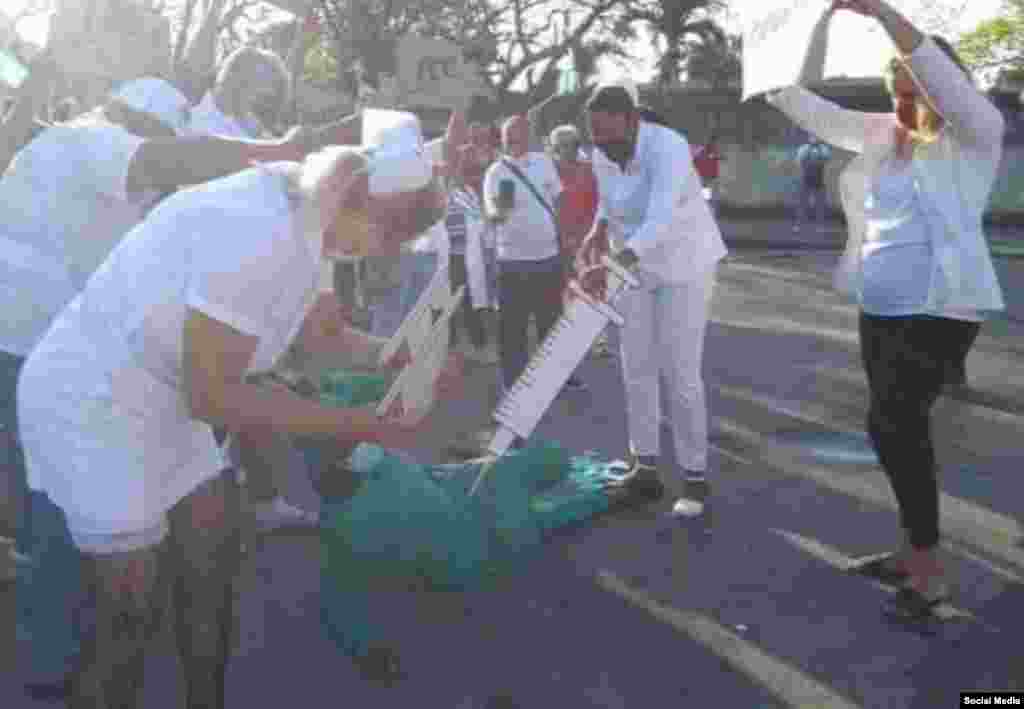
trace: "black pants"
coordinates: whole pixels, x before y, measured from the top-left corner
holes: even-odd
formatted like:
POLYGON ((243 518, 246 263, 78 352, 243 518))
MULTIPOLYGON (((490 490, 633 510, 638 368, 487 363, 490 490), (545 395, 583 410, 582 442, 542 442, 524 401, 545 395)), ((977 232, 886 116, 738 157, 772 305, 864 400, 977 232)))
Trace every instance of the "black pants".
POLYGON ((503 382, 506 389, 510 388, 525 369, 529 359, 527 339, 530 315, 536 318, 539 339, 543 339, 562 313, 563 266, 560 256, 540 261, 498 261, 500 356, 503 382))
POLYGON ((861 351, 870 391, 870 405, 867 423, 868 433, 897 500, 902 524, 913 547, 922 549, 934 547, 939 541, 939 495, 930 420, 931 409, 942 391, 948 372, 961 361, 977 333, 979 325, 975 323, 925 315, 881 317, 861 313, 859 324, 861 351))
MULTIPOLYGON (((457 346, 459 328, 467 332, 474 347, 479 350, 486 347, 486 333, 480 313, 474 308, 467 288, 465 295, 459 308, 450 321, 451 333, 451 347, 457 346)), ((468 286, 468 273, 465 256, 461 254, 450 254, 449 271, 452 292, 463 286, 468 286)))

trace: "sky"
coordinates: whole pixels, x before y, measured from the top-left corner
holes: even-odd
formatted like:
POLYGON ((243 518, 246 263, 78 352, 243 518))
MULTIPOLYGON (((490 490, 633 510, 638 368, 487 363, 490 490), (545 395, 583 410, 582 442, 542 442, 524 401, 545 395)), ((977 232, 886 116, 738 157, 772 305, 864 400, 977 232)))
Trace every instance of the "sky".
MULTIPOLYGON (((848 15, 835 20, 837 28, 830 37, 830 52, 825 75, 878 76, 880 59, 891 45, 883 32, 867 20, 848 15)), ((627 72, 641 82, 653 76, 654 52, 648 40, 636 43, 632 50, 637 62, 627 68, 606 62, 601 66, 602 78, 611 78, 627 72)), ((972 29, 978 22, 998 15, 1002 0, 969 0, 955 30, 961 32, 972 29)), ((25 39, 41 45, 45 42, 47 21, 44 16, 25 20, 18 27, 25 39)), ((12 16, 30 0, 0 0, 0 9, 12 16)), ((928 4, 928 0, 895 0, 892 4, 905 10, 928 4)), ((964 4, 961 0, 935 0, 936 4, 959 8, 964 4)), ((734 0, 734 5, 739 9, 746 3, 762 3, 770 0, 734 0)))

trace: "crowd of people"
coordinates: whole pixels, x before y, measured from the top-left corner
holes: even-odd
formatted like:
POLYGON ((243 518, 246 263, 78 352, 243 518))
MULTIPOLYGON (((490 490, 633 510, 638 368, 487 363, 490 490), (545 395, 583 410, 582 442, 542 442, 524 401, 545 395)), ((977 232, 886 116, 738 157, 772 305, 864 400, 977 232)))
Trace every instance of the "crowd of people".
MULTIPOLYGON (((646 504, 663 498, 666 476, 682 476, 688 498, 710 495, 703 350, 718 263, 728 253, 705 190, 714 188, 720 155, 713 139, 697 161, 683 134, 650 118, 631 82, 610 82, 593 89, 578 125, 562 125, 540 140, 533 113, 505 117, 496 146, 491 128, 454 112, 443 137, 427 144, 417 117, 402 111, 363 111, 326 126, 273 130, 291 90, 285 65, 272 53, 244 48, 225 62, 212 89, 195 105, 164 79, 143 78, 120 85, 104 105, 38 131, 17 126, 19 107, 11 108, 3 129, 25 137, 0 180, 0 276, 9 300, 0 329, 0 392, 4 409, 5 520, 28 558, 61 534, 72 539, 96 621, 67 660, 72 706, 136 706, 147 644, 168 578, 189 707, 222 707, 240 549, 239 466, 296 435, 411 449, 426 425, 357 408, 332 408, 255 377, 296 351, 371 363, 438 271, 469 291, 450 333, 454 344, 465 331, 471 354, 497 368, 501 387, 510 388, 528 365, 530 319, 543 338, 563 312, 569 279, 576 279, 591 297, 603 298, 602 258, 610 256, 641 283, 616 303, 625 320, 620 339, 630 449, 628 467, 608 492, 618 505, 646 504), (381 254, 400 256, 401 285, 387 295, 367 333, 352 326, 335 290, 331 264, 381 254), (678 470, 660 460, 661 402, 668 401, 678 470), (496 337, 497 359, 486 354, 496 337)), ((938 486, 928 418, 952 365, 961 364, 987 314, 1004 307, 980 222, 1000 158, 1003 117, 973 85, 949 44, 922 33, 883 0, 834 0, 811 41, 821 48, 837 10, 877 19, 897 49, 885 72, 895 111, 866 115, 838 107, 797 84, 774 93, 768 99, 816 140, 859 154, 840 180, 849 233, 836 284, 859 304, 861 349, 871 397, 867 429, 897 499, 906 539, 900 551, 875 560, 862 571, 901 584, 890 611, 909 616, 925 614, 947 596, 939 546, 938 486)), ((244 482, 262 486, 267 519, 315 526, 316 516, 282 501, 281 465, 244 482)), ((460 378, 462 359, 453 353, 441 379, 440 397, 460 378)), ((56 624, 71 634, 77 602, 70 590, 56 624)), ((810 50, 800 85, 821 73, 810 50)), ((385 367, 405 366, 408 352, 401 351, 385 367)))

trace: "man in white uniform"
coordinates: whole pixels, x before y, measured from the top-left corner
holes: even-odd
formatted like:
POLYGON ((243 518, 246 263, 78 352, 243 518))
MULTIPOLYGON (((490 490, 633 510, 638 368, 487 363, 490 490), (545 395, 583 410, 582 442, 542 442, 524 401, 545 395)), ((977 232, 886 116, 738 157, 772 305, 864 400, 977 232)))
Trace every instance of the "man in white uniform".
POLYGON ((44 336, 23 367, 18 389, 19 417, 34 507, 58 507, 82 558, 83 573, 97 610, 96 629, 85 638, 72 690, 72 706, 136 707, 150 625, 160 602, 163 579, 171 582, 178 644, 186 680, 185 705, 191 709, 224 707, 224 682, 233 615, 232 586, 239 554, 237 496, 210 426, 220 426, 231 432, 265 431, 408 448, 419 431, 401 421, 377 418, 372 408, 334 409, 299 397, 286 388, 265 388, 246 380, 246 372, 270 369, 297 336, 306 350, 375 355, 384 342, 346 328, 327 335, 321 303, 332 303, 334 294, 321 294, 324 257, 336 252, 363 254, 393 250, 443 216, 444 196, 434 184, 415 116, 395 113, 396 119, 376 132, 369 147, 332 148, 301 163, 277 163, 255 168, 170 196, 120 243, 44 336), (312 308, 321 323, 308 320, 312 308))
MULTIPOLYGON (((258 137, 265 132, 265 124, 277 120, 290 92, 290 79, 284 62, 274 53, 252 47, 241 47, 226 58, 221 67, 214 86, 189 113, 188 130, 189 134, 249 139, 258 137)), ((279 528, 297 526, 313 527, 318 524, 318 513, 292 504, 284 496, 289 476, 299 462, 297 453, 286 438, 267 441, 244 438, 228 444, 232 455, 236 456, 241 479, 248 484, 252 515, 260 531, 269 532, 279 528)))
MULTIPOLYGON (((0 179, 0 286, 6 311, 0 322, 0 401, 13 401, 16 378, 24 359, 62 308, 80 291, 91 274, 124 235, 162 195, 183 185, 199 183, 249 167, 253 162, 300 159, 309 151, 328 142, 332 135, 329 129, 295 135, 287 140, 258 142, 183 135, 188 114, 188 100, 165 80, 146 78, 124 83, 105 105, 68 123, 47 128, 18 152, 0 179)), ((12 415, 2 423, 7 442, 0 465, 0 478, 10 491, 0 525, 17 527, 24 487, 24 473, 12 407, 4 406, 12 415)), ((346 125, 335 130, 344 134, 346 125)))
POLYGON ((190 112, 189 129, 192 134, 244 138, 255 138, 266 134, 279 119, 290 92, 290 79, 287 68, 281 58, 272 52, 248 46, 237 49, 225 59, 220 69, 214 86, 190 112))
POLYGON ((595 147, 593 163, 599 185, 600 203, 596 224, 581 250, 581 270, 597 265, 602 245, 609 243, 619 263, 635 270, 642 287, 623 296, 619 306, 625 321, 621 337, 632 467, 622 481, 626 500, 649 501, 660 499, 664 491, 659 471, 662 380, 669 405, 677 459, 688 482, 687 496, 706 496, 707 440, 707 416, 702 369, 703 344, 717 263, 727 254, 720 232, 703 195, 686 140, 674 130, 642 120, 634 87, 610 84, 598 87, 588 103, 587 111, 595 147))

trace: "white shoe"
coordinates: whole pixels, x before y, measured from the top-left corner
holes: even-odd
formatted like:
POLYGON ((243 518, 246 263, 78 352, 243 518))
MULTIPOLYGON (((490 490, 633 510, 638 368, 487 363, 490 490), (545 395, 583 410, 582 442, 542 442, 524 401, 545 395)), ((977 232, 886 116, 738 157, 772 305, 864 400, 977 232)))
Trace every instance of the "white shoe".
POLYGON ((283 497, 279 496, 269 502, 253 502, 253 515, 258 531, 267 532, 288 527, 317 527, 319 523, 319 518, 317 513, 305 510, 290 504, 283 497))

